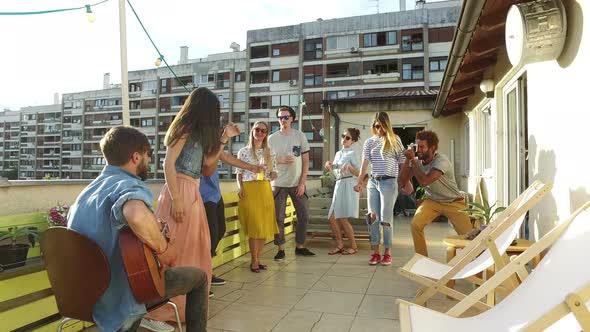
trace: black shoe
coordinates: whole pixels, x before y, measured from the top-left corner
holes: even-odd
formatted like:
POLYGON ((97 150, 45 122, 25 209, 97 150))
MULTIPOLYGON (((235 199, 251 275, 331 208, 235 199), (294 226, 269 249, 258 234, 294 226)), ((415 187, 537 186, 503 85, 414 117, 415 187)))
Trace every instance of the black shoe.
POLYGON ((214 297, 214 293, 210 291, 209 292, 209 296, 207 297, 212 298, 214 297))
POLYGON ((213 274, 211 281, 211 285, 213 285, 218 286, 227 284, 226 283, 226 281, 224 279, 217 277, 214 275, 213 274))
POLYGON ((283 250, 278 250, 277 254, 274 256, 274 260, 276 261, 280 261, 284 260, 285 256, 285 251, 283 250))
POLYGON ((299 256, 315 256, 315 253, 312 252, 306 248, 296 248, 295 250, 295 254, 299 256))

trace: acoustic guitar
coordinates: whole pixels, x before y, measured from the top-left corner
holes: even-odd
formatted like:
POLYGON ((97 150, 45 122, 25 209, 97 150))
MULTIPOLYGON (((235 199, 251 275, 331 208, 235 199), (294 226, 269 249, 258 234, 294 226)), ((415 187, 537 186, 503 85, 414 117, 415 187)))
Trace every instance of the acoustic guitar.
POLYGON ((129 227, 125 227, 120 233, 119 240, 123 261, 133 295, 139 303, 144 303, 151 302, 163 298, 165 294, 165 284, 164 271, 155 251, 140 241, 134 233, 129 227))

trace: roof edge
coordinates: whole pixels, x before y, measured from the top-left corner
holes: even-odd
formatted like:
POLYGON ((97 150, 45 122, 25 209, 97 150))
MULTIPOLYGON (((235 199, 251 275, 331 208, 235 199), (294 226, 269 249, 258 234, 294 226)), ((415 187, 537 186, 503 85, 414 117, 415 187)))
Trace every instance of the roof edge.
POLYGON ((449 54, 447 66, 443 75, 443 80, 441 84, 439 93, 436 99, 432 114, 434 118, 440 117, 447 98, 460 68, 463 58, 467 50, 474 33, 486 0, 468 0, 463 2, 459 19, 449 54))

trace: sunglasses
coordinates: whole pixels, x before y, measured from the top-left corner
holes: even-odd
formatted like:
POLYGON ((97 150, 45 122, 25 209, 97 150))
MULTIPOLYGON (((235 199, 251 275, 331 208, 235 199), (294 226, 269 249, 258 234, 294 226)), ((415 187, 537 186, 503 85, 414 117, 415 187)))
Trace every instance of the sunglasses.
POLYGON ((266 134, 267 132, 267 130, 262 128, 254 128, 254 131, 257 133, 261 133, 266 134))
POLYGON ((288 115, 284 115, 286 116, 278 116, 277 118, 280 120, 287 120, 291 117, 288 115))
POLYGON ((374 124, 373 127, 374 128, 378 130, 382 127, 381 126, 380 124, 374 124))
POLYGON ((347 141, 352 139, 351 137, 345 134, 342 134, 341 137, 342 138, 346 140, 347 141))

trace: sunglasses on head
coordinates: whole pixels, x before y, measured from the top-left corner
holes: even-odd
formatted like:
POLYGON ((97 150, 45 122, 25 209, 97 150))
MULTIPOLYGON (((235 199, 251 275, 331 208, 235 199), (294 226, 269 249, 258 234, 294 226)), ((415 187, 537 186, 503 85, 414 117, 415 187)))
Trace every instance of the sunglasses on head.
POLYGON ((289 115, 285 115, 283 116, 278 116, 277 118, 280 120, 287 120, 291 117, 289 115))
POLYGON ((345 134, 342 134, 341 137, 342 138, 346 140, 347 141, 352 139, 353 138, 345 134))
POLYGON ((261 133, 266 134, 267 132, 267 130, 262 128, 254 128, 254 131, 257 133, 261 133))

